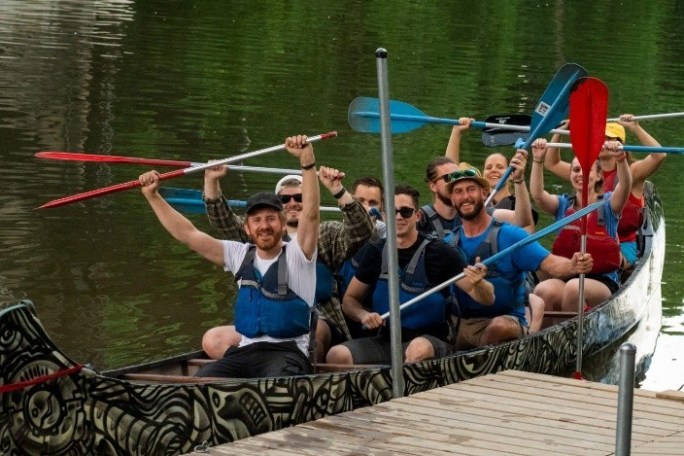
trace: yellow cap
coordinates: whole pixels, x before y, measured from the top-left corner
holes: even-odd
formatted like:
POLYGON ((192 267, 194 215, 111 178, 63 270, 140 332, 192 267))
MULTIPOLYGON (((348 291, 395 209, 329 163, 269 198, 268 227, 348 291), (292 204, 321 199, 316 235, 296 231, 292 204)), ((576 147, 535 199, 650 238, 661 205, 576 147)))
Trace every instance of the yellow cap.
POLYGON ((626 139, 626 133, 624 128, 621 124, 612 122, 606 124, 605 132, 605 136, 612 138, 619 138, 623 144, 626 139))

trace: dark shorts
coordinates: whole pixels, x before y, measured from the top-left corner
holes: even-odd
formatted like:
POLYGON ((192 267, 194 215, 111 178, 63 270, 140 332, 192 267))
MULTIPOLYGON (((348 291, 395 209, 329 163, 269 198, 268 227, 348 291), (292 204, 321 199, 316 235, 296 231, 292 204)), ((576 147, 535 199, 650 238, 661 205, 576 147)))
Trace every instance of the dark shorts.
MULTIPOLYGON (((390 341, 386 336, 378 335, 378 336, 359 338, 343 343, 351 352, 354 364, 391 364, 391 345, 390 341)), ((452 352, 451 346, 446 342, 432 335, 422 335, 418 336, 427 339, 432 345, 435 358, 446 356, 452 352)), ((408 346, 410 342, 404 342, 402 345, 402 356, 408 346)))
MULTIPOLYGON (((594 280, 599 282, 607 286, 610 291, 611 295, 615 293, 619 288, 619 284, 613 280, 606 276, 602 274, 585 274, 585 278, 594 280)), ((579 276, 575 276, 571 279, 579 278, 579 276)), ((565 280, 569 281, 570 279, 565 280)))
POLYGON ((200 377, 216 377, 249 378, 289 376, 309 374, 313 371, 311 363, 293 341, 277 343, 269 342, 258 342, 242 347, 230 347, 221 359, 201 367, 196 375, 200 377))

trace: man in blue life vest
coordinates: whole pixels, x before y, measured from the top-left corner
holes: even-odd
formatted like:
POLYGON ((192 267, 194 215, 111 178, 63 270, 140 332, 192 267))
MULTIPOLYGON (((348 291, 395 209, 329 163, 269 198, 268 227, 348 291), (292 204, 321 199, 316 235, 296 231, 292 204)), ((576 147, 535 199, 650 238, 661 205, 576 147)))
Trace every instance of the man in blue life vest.
MULTIPOLYGON (((467 266, 460 251, 433 237, 427 237, 417 231, 417 223, 421 215, 419 211, 419 193, 410 186, 396 186, 395 191, 395 214, 398 263, 400 270, 400 301, 405 302, 465 271, 465 277, 456 283, 456 287, 474 300, 485 306, 494 303, 492 284, 483 279, 487 268, 483 265, 467 266)), ((391 345, 387 327, 381 315, 389 310, 389 297, 387 251, 385 239, 367 243, 357 270, 349 284, 343 299, 343 310, 348 317, 370 329, 382 329, 378 335, 351 340, 332 347, 328 353, 326 362, 336 364, 388 364, 391 360, 391 345), (372 296, 372 309, 363 307, 367 296, 372 296)), ((405 362, 410 363, 447 355, 452 351, 447 339, 449 334, 448 316, 451 311, 453 291, 449 288, 435 293, 401 311, 401 330, 405 362)))
MULTIPOLYGON (((496 300, 493 306, 484 306, 457 289, 458 304, 461 312, 457 344, 459 348, 477 347, 515 339, 529 333, 524 309, 525 272, 541 270, 554 277, 569 277, 590 271, 593 264, 592 255, 576 252, 571 259, 552 254, 538 243, 534 242, 499 260, 489 268, 486 278, 494 284, 496 300)), ((453 245, 460 247, 468 258, 468 263, 472 265, 476 258, 483 260, 527 237, 528 233, 521 228, 495 219, 483 208, 489 191, 489 183, 476 168, 462 167, 449 175, 447 189, 451 196, 452 203, 462 222, 461 226, 448 241, 453 245)))
POLYGON ((154 170, 140 176, 142 191, 163 226, 177 239, 210 261, 233 273, 239 282, 238 296, 235 307, 235 325, 242 336, 238 347, 231 347, 220 360, 202 367, 197 375, 215 377, 265 377, 306 374, 312 371, 308 350, 312 311, 315 301, 316 268, 315 264, 319 227, 320 194, 312 145, 307 143, 307 136, 288 137, 285 142, 286 150, 299 160, 302 170, 302 185, 303 205, 294 242, 283 242, 286 219, 281 201, 274 193, 260 192, 248 198, 244 228, 252 243, 216 239, 194 227, 191 222, 171 207, 158 193, 159 174, 154 170))

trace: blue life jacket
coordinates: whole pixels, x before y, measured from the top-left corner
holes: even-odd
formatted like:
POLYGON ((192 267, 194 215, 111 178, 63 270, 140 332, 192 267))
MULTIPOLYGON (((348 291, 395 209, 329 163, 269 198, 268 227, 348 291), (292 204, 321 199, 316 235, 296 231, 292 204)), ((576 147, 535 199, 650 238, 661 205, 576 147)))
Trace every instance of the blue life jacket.
POLYGON ((442 239, 449 234, 457 230, 461 224, 461 219, 457 215, 452 222, 452 226, 446 230, 443 225, 441 219, 434 209, 433 204, 426 204, 420 208, 432 226, 432 232, 430 233, 424 232, 425 235, 430 234, 436 236, 440 239, 442 239))
MULTIPOLYGON (((331 300, 335 289, 335 279, 334 274, 330 267, 319 258, 317 258, 316 265, 316 279, 315 302, 318 303, 324 303, 331 300)), ((288 242, 293 239, 286 233, 283 238, 284 241, 288 242)))
POLYGON ((235 322, 236 330, 247 337, 252 338, 266 335, 276 338, 292 338, 309 333, 310 329, 312 310, 306 302, 289 288, 287 283, 288 273, 284 245, 282 252, 277 261, 270 266, 263 277, 253 265, 256 248, 253 244, 249 249, 239 269, 235 275, 235 279, 241 281, 235 306, 235 322))
POLYGON ((331 300, 335 289, 335 277, 333 272, 329 266, 318 258, 316 264, 316 284, 315 303, 324 303, 331 300))
MULTIPOLYGON (((495 304, 488 306, 475 303, 470 299, 459 300, 460 311, 463 318, 491 318, 501 315, 513 315, 517 317, 524 316, 525 280, 525 274, 521 272, 511 273, 497 270, 497 264, 491 264, 488 268, 486 279, 493 284, 495 293, 495 304)), ((498 252, 498 236, 502 226, 501 222, 494 220, 484 240, 478 247, 472 256, 467 259, 469 264, 474 264, 477 257, 484 260, 490 257, 498 252)), ((459 230, 445 238, 444 241, 450 245, 458 247, 461 231, 459 230)))
MULTIPOLYGON (((411 330, 419 330, 432 327, 446 327, 447 306, 451 304, 451 299, 444 297, 442 293, 436 292, 405 309, 401 313, 401 327, 411 330)), ((399 274, 400 283, 399 292, 400 303, 404 303, 430 289, 432 285, 428 282, 425 266, 425 249, 429 243, 434 241, 434 238, 428 238, 423 241, 414 254, 408 265, 399 274)), ((373 311, 382 314, 389 311, 389 291, 387 253, 387 243, 383 247, 381 272, 373 294, 373 311)))

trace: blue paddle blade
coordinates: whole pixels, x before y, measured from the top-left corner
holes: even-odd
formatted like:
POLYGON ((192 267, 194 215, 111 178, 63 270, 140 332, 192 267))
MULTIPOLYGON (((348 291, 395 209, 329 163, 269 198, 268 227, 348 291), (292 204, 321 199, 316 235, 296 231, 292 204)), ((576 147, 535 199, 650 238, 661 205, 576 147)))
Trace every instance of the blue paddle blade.
MULTIPOLYGON (((429 116, 413 106, 407 103, 396 100, 390 100, 389 105, 389 111, 391 127, 391 133, 396 134, 408 132, 419 128, 428 123, 455 125, 459 123, 458 119, 441 118, 429 116)), ((348 111, 348 121, 351 127, 354 131, 370 133, 381 133, 380 110, 380 103, 378 98, 366 97, 358 97, 351 102, 348 111)))
MULTIPOLYGON (((537 138, 546 134, 565 118, 567 118, 569 103, 569 95, 574 83, 578 79, 587 75, 587 71, 582 67, 573 63, 567 63, 560 68, 552 80, 533 111, 530 132, 520 148, 527 149, 537 138)), ((513 167, 509 166, 491 192, 484 205, 488 205, 495 195, 503 186, 512 173, 513 167)))
MULTIPOLYGON (((379 133, 381 130, 380 113, 380 103, 378 98, 366 97, 358 97, 352 101, 349 107, 348 114, 348 122, 354 131, 374 133, 379 133)), ((425 124, 428 117, 422 112, 409 104, 394 100, 390 100, 389 105, 391 124, 391 133, 395 134, 408 132, 421 127, 425 124)))
MULTIPOLYGON (((205 213, 205 206, 202 197, 202 192, 198 190, 166 187, 160 187, 159 192, 165 200, 177 210, 186 214, 201 214, 205 213)), ((239 200, 228 200, 228 205, 233 208, 242 208, 246 207, 246 202, 239 200)))
POLYGON ((563 120, 568 117, 569 101, 569 96, 573 85, 579 78, 587 76, 588 72, 584 68, 577 64, 573 63, 567 63, 560 68, 552 80, 537 104, 532 114, 531 129, 524 148, 528 148, 535 139, 546 134, 563 120))

